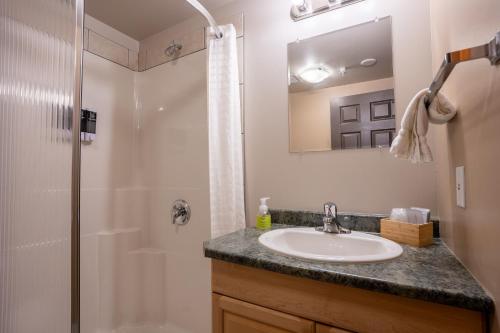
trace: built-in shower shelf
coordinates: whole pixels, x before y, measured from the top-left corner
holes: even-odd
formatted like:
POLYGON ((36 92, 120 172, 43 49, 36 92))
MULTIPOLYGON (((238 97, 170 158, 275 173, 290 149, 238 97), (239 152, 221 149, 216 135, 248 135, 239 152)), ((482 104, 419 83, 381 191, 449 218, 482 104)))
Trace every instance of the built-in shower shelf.
POLYGON ((129 254, 136 254, 155 255, 163 255, 167 253, 165 251, 161 249, 151 248, 140 248, 135 250, 129 251, 129 254))
POLYGON ((103 231, 97 233, 98 236, 111 236, 121 234, 127 234, 131 233, 142 232, 142 229, 140 228, 124 228, 120 229, 115 229, 103 231))
MULTIPOLYGON (((161 249, 145 246, 144 239, 145 230, 139 228, 118 228, 99 232, 95 248, 96 252, 95 274, 96 282, 100 289, 99 297, 95 306, 105 310, 99 312, 99 317, 107 332, 146 332, 140 330, 141 324, 152 320, 161 324, 166 321, 165 315, 167 312, 165 307, 166 283, 166 253, 161 249), (120 327, 125 327, 119 331, 115 329, 120 327), (137 330, 133 329, 137 324, 137 330)), ((147 332, 160 332, 152 330, 147 332)))

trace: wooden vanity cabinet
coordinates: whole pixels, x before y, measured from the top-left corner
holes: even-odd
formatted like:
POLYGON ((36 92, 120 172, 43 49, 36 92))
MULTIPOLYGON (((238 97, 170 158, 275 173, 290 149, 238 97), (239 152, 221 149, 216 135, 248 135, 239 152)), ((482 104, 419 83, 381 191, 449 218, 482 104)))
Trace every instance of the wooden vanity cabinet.
POLYGON ((351 332, 347 331, 337 328, 320 324, 316 324, 316 329, 315 333, 349 333, 351 332))
POLYGON ((384 333, 389 332, 412 333, 486 333, 485 315, 481 312, 382 293, 291 276, 221 261, 212 260, 213 333, 384 333))
POLYGON ((224 296, 213 294, 213 333, 315 333, 315 322, 259 306, 248 303, 224 296))
POLYGON ((225 296, 219 295, 214 293, 212 297, 213 299, 213 324, 214 328, 213 333, 349 333, 348 331, 321 324, 302 318, 277 311, 245 302, 225 296))

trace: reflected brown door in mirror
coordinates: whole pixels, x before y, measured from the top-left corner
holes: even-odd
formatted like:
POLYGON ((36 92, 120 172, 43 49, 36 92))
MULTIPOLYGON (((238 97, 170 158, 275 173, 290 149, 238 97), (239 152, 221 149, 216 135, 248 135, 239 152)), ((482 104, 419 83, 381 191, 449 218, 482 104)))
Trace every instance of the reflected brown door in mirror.
POLYGON ((395 135, 395 122, 394 89, 375 92, 357 95, 333 98, 330 100, 331 120, 331 141, 333 150, 385 147, 389 147, 395 135))

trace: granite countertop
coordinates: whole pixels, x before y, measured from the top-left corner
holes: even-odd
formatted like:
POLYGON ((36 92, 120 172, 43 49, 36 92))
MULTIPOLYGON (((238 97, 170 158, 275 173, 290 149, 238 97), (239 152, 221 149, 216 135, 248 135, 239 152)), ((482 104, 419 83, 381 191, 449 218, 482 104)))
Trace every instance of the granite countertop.
MULTIPOLYGON (((486 293, 472 276, 450 251, 440 239, 435 238, 433 245, 425 248, 419 248, 403 245, 404 252, 400 257, 389 261, 374 263, 352 264, 346 264, 319 262, 296 258, 275 252, 265 247, 258 242, 258 237, 264 232, 253 228, 248 228, 203 243, 206 257, 289 275, 369 290, 407 297, 474 310, 478 311, 489 312, 493 309, 493 301, 486 293)), ((273 229, 295 226, 273 224, 273 229)))

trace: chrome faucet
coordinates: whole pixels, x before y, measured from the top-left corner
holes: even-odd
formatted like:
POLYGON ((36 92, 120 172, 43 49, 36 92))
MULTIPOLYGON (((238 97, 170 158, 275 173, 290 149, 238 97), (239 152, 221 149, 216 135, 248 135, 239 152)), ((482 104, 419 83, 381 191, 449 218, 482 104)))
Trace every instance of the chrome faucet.
POLYGON ((323 227, 319 227, 315 230, 326 232, 324 233, 343 234, 348 234, 352 232, 348 229, 344 228, 338 223, 337 218, 337 205, 331 202, 329 202, 324 204, 324 211, 325 215, 323 218, 323 227))

